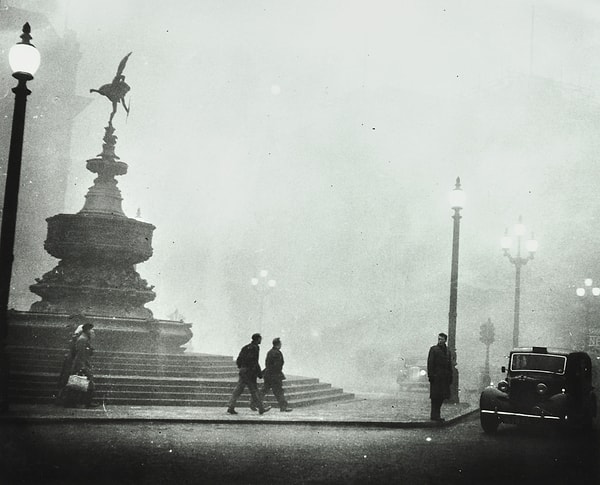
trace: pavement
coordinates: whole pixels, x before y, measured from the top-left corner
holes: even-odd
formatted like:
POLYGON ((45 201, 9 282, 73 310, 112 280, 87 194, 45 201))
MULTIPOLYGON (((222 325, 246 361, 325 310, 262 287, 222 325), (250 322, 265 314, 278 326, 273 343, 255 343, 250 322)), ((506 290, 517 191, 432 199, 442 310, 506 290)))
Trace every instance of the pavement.
POLYGON ((372 393, 358 394, 351 400, 295 408, 290 412, 281 412, 276 406, 263 415, 241 406, 236 408, 238 415, 228 415, 225 407, 147 406, 109 405, 101 402, 98 408, 91 409, 79 408, 67 408, 51 405, 12 404, 7 412, 0 415, 0 424, 4 422, 69 422, 74 421, 97 422, 133 422, 138 421, 237 424, 287 424, 353 426, 367 426, 399 428, 437 427, 451 425, 471 414, 478 411, 478 404, 473 394, 455 404, 444 403, 442 409, 443 423, 429 420, 430 403, 427 392, 400 392, 395 394, 372 393))

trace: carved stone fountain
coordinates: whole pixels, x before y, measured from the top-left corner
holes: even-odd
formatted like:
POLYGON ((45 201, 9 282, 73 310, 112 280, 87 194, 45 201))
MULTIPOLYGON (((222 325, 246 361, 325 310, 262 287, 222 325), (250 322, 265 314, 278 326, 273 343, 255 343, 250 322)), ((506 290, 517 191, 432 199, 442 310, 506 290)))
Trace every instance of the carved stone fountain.
POLYGON ((104 149, 99 157, 87 161, 87 169, 99 175, 88 192, 83 210, 76 214, 59 214, 47 219, 48 229, 45 250, 61 262, 29 288, 32 292, 42 297, 42 301, 32 304, 31 311, 90 314, 121 317, 152 318, 152 312, 143 305, 155 299, 155 294, 147 283, 135 270, 135 265, 149 259, 152 255, 152 236, 155 226, 125 216, 121 207, 121 198, 115 177, 127 173, 127 164, 117 160, 114 150, 114 129, 110 124, 106 129, 104 149))
POLYGON ((116 137, 112 121, 120 102, 128 113, 124 97, 129 90, 122 73, 129 55, 121 61, 113 82, 93 91, 108 97, 114 105, 105 132, 102 153, 87 161, 86 168, 97 176, 87 194, 83 208, 77 214, 59 214, 48 218, 48 232, 44 247, 49 254, 60 260, 56 267, 39 278, 29 289, 42 299, 32 305, 29 312, 12 311, 11 320, 12 333, 22 334, 17 340, 30 339, 51 347, 65 345, 65 332, 51 332, 56 325, 69 330, 84 320, 93 322, 102 347, 117 351, 156 351, 168 353, 178 353, 184 350, 181 346, 191 338, 191 324, 154 319, 151 311, 143 306, 156 298, 153 289, 136 271, 136 265, 152 257, 152 234, 156 226, 125 215, 121 207, 122 198, 115 177, 126 174, 128 167, 115 153, 116 137))

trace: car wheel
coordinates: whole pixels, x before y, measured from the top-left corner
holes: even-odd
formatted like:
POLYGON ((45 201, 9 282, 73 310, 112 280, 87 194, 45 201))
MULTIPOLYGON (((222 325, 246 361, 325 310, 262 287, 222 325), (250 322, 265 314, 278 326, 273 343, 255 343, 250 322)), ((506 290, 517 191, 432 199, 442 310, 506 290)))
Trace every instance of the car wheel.
POLYGON ((490 434, 494 434, 497 430, 499 425, 499 421, 496 416, 480 412, 480 420, 481 426, 484 432, 490 434))

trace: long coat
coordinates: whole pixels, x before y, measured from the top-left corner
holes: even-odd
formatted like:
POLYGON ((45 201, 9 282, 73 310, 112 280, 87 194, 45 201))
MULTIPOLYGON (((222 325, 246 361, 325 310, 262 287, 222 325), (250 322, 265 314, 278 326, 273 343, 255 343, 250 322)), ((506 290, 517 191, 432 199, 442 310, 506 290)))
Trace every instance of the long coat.
POLYGON ((446 346, 435 345, 430 348, 427 363, 427 371, 430 384, 430 399, 448 399, 450 396, 450 385, 452 382, 452 363, 451 354, 446 346))
POLYGON ((237 365, 240 370, 240 376, 244 375, 256 382, 256 378, 261 378, 263 377, 261 368, 259 362, 259 358, 260 346, 255 342, 251 342, 242 348, 236 361, 237 365))
POLYGON ((272 347, 267 354, 266 358, 264 374, 264 378, 265 382, 269 382, 276 381, 280 382, 286 378, 282 371, 284 360, 282 352, 278 348, 272 347))
POLYGON ((89 378, 93 378, 92 371, 91 357, 94 350, 91 344, 91 338, 83 332, 78 338, 74 346, 74 356, 71 369, 71 374, 77 374, 81 372, 89 378))

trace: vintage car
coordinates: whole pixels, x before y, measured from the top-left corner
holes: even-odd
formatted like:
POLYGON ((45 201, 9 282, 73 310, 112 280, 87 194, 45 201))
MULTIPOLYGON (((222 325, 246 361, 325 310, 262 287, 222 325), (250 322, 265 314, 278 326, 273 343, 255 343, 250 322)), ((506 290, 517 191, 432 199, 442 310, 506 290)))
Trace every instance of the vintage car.
POLYGON ((404 363, 404 365, 400 370, 398 375, 397 382, 401 391, 429 391, 429 383, 427 375, 427 364, 426 360, 412 359, 408 358, 404 363))
POLYGON ((510 352, 508 368, 502 367, 502 371, 507 376, 494 387, 487 387, 480 395, 480 420, 483 430, 487 433, 495 433, 500 423, 517 424, 530 424, 534 423, 555 424, 571 427, 580 427, 591 428, 597 412, 596 398, 592 382, 592 362, 588 353, 577 351, 553 349, 543 347, 515 348, 510 352))

